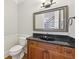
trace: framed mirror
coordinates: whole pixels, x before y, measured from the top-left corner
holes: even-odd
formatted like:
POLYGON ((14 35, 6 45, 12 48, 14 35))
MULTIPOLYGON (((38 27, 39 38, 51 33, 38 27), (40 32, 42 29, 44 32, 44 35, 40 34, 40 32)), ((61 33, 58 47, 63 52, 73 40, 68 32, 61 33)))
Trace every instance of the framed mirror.
POLYGON ((49 31, 56 32, 67 32, 68 30, 68 6, 63 6, 61 7, 60 7, 52 9, 47 10, 34 13, 33 14, 33 30, 36 31, 44 31, 51 32, 49 31))

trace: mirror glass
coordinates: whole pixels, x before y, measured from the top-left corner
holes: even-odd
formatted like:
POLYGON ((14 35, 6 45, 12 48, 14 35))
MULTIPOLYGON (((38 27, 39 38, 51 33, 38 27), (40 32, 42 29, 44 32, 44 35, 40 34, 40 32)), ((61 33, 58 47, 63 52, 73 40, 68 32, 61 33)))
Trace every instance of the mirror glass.
POLYGON ((57 8, 49 10, 39 12, 35 13, 34 14, 34 19, 33 17, 34 21, 33 23, 34 27, 34 30, 38 31, 36 30, 41 31, 63 31, 61 32, 66 31, 67 31, 67 24, 66 26, 67 22, 67 15, 68 17, 67 13, 68 15, 67 11, 67 7, 60 7, 58 8, 57 8))

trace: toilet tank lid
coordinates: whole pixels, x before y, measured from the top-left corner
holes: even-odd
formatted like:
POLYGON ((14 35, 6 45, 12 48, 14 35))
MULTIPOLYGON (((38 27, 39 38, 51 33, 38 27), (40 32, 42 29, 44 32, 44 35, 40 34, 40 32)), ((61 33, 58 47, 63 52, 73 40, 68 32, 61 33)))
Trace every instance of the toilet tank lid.
POLYGON ((24 47, 20 45, 16 45, 14 46, 8 51, 13 52, 14 52, 19 50, 23 48, 24 47))

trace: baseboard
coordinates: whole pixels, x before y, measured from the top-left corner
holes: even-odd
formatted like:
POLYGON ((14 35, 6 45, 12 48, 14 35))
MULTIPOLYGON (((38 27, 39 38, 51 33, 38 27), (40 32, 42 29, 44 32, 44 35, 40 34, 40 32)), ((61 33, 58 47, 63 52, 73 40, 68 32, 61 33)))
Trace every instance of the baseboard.
POLYGON ((4 54, 4 58, 8 57, 9 55, 9 51, 5 51, 4 54))

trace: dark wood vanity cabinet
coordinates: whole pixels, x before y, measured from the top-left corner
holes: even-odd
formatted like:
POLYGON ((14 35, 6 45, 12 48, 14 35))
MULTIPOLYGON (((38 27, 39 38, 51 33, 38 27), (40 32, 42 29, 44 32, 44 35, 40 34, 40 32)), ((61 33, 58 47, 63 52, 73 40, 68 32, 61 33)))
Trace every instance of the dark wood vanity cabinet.
POLYGON ((75 49, 73 48, 63 46, 59 45, 51 44, 38 41, 28 40, 28 44, 27 47, 28 45, 28 49, 27 52, 28 50, 27 56, 28 54, 28 59, 75 59, 75 49))

